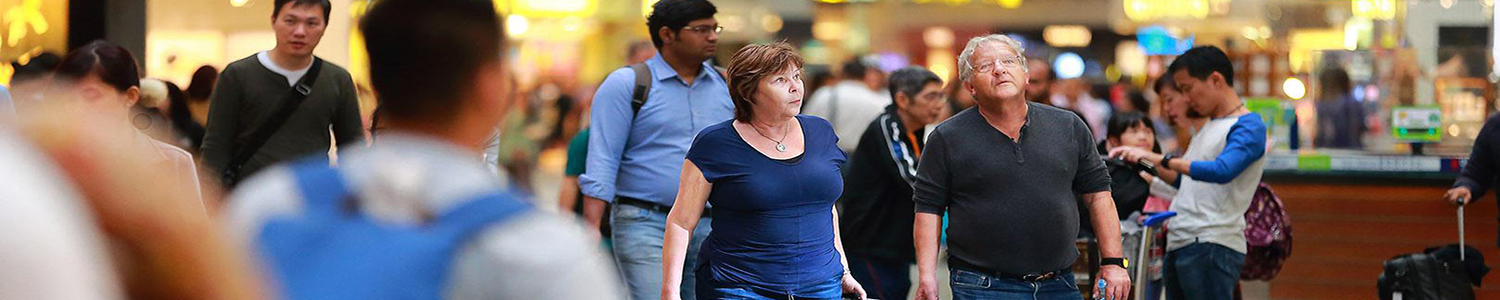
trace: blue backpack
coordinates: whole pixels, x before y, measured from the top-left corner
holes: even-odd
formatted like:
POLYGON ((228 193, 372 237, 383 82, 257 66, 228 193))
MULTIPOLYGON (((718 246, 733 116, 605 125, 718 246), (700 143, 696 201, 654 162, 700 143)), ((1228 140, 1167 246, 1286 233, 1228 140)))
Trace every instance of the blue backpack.
POLYGON ((418 226, 396 225, 380 222, 358 212, 357 203, 339 173, 324 160, 296 164, 291 167, 305 202, 304 213, 295 216, 270 220, 263 227, 256 240, 258 251, 274 269, 273 273, 285 299, 442 299, 449 268, 460 247, 486 229, 533 209, 530 204, 500 192, 487 194, 462 203, 418 226))

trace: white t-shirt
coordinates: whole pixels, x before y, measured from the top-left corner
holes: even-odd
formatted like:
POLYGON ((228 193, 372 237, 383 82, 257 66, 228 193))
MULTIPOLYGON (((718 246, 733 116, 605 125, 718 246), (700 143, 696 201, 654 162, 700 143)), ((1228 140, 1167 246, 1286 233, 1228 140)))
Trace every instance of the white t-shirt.
POLYGON ((288 86, 294 86, 309 70, 311 65, 308 66, 299 70, 288 70, 276 64, 270 57, 267 50, 257 53, 257 58, 262 65, 273 72, 284 76, 288 81, 288 86))
MULTIPOLYGON (((1244 234, 1246 223, 1244 217, 1262 177, 1266 159, 1263 155, 1252 163, 1230 182, 1219 184, 1199 180, 1189 176, 1180 177, 1180 187, 1171 205, 1171 210, 1179 214, 1168 223, 1168 251, 1176 250, 1196 242, 1202 242, 1219 244, 1241 253, 1247 253, 1247 246, 1244 234)), ((1231 130, 1244 116, 1211 119, 1193 136, 1192 141, 1182 159, 1193 162, 1214 161, 1222 154, 1228 144, 1227 140, 1231 130)))
POLYGON ((847 153, 853 153, 861 137, 872 121, 885 110, 886 106, 890 105, 891 99, 888 92, 871 90, 863 82, 847 80, 820 90, 809 98, 803 114, 816 116, 826 119, 831 123, 838 138, 838 146, 847 153))

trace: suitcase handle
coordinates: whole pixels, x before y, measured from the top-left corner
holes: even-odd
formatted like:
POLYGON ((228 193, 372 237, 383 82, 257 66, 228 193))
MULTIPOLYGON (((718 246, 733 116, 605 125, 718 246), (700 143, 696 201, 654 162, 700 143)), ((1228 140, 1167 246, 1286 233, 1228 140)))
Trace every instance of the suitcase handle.
MULTIPOLYGON (((1466 249, 1469 249, 1469 246, 1464 245, 1464 205, 1460 204, 1458 207, 1458 261, 1464 261, 1469 260, 1466 249)), ((1463 202, 1462 198, 1459 202, 1463 202)))

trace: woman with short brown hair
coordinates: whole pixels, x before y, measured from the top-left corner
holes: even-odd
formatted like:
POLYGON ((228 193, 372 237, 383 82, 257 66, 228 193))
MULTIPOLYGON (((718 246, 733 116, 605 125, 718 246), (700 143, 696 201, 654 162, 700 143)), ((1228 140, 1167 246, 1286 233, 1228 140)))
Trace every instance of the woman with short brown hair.
POLYGON ((735 118, 706 128, 699 133, 687 155, 676 202, 669 216, 663 251, 663 299, 677 299, 689 236, 709 203, 713 204, 714 228, 700 251, 696 290, 698 299, 837 299, 848 293, 863 299, 864 291, 849 274, 838 234, 836 209, 832 206, 842 191, 841 165, 846 161, 830 123, 817 117, 799 115, 804 93, 801 77, 802 58, 786 43, 745 46, 732 57, 728 70, 730 94, 735 107, 735 118))

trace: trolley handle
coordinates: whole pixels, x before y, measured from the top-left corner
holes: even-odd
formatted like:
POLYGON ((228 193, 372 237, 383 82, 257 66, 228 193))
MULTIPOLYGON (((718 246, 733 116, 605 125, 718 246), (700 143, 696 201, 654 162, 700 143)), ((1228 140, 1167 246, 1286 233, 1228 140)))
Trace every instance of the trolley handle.
POLYGON ((1152 227, 1160 225, 1169 219, 1176 216, 1178 213, 1171 211, 1166 211, 1151 215, 1142 221, 1143 226, 1152 227))

